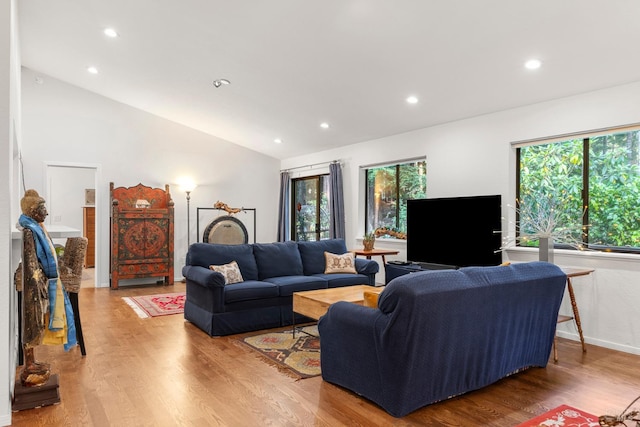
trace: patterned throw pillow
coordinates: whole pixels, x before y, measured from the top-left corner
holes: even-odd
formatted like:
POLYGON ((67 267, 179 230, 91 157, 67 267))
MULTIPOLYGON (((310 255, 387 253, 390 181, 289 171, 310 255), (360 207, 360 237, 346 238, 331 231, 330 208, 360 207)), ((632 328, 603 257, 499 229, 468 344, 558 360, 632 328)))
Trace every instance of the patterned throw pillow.
POLYGON ((356 274, 354 254, 349 252, 341 255, 334 254, 325 251, 324 253, 326 262, 325 269, 325 274, 341 273, 351 273, 356 274))
POLYGON ((237 283, 245 281, 244 280, 241 273, 236 261, 231 261, 233 262, 223 265, 210 265, 208 269, 221 273, 225 278, 225 284, 230 284, 237 283))

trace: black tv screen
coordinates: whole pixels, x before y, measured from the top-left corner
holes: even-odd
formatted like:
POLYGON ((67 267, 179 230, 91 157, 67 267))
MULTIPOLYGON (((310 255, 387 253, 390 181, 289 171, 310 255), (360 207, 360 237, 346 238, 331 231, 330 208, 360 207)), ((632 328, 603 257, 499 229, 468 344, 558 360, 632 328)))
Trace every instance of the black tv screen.
POLYGON ((500 195, 407 200, 407 260, 415 263, 436 264, 454 267, 499 265, 502 261, 501 252, 497 252, 501 245, 501 236, 502 220, 500 195))

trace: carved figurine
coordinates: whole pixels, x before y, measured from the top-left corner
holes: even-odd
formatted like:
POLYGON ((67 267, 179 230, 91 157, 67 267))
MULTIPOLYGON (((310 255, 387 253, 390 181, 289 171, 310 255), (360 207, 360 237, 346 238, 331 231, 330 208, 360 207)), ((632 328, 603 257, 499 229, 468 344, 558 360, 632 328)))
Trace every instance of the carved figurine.
POLYGON ((240 212, 244 209, 240 208, 231 208, 225 203, 218 201, 214 204, 214 208, 223 210, 230 214, 235 214, 240 212))
POLYGON ((406 233, 395 231, 397 230, 390 229, 386 227, 378 227, 374 232, 376 237, 385 236, 383 235, 388 235, 397 239, 406 240, 406 233))
POLYGON ((44 201, 35 190, 27 190, 21 202, 21 209, 23 213, 20 217, 19 224, 23 229, 23 249, 21 271, 16 271, 16 284, 18 291, 22 290, 22 343, 24 354, 24 366, 20 374, 20 379, 23 386, 37 386, 45 384, 51 373, 48 364, 35 361, 34 348, 40 344, 51 345, 63 344, 66 351, 76 344, 76 335, 72 309, 66 292, 58 276, 57 258, 53 243, 42 223, 48 214, 44 201))

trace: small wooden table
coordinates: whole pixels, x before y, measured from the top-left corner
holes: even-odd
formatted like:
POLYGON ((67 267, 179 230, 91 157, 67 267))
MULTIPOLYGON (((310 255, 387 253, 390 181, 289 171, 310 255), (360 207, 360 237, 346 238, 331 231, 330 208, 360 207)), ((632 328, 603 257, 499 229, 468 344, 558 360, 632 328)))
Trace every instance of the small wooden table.
POLYGON ((385 255, 396 255, 400 252, 398 250, 376 249, 366 250, 361 249, 357 250, 351 250, 352 253, 354 253, 354 256, 364 256, 368 259, 371 259, 372 256, 382 256, 383 266, 386 264, 385 255))
POLYGON ((323 289, 309 291, 295 292, 293 294, 292 319, 293 317, 293 334, 295 337, 295 313, 301 314, 316 320, 326 313, 330 305, 339 301, 345 301, 362 305, 364 304, 364 292, 379 293, 385 288, 366 285, 356 285, 335 288, 323 289))
MULTIPOLYGON (((572 284, 572 278, 591 274, 595 269, 585 268, 561 267, 562 271, 567 275, 567 288, 572 306, 573 316, 559 315, 558 318, 557 323, 562 323, 567 321, 574 320, 579 334, 583 352, 586 352, 586 348, 584 340, 578 308, 575 297, 572 284)), ((556 344, 556 340, 554 337, 554 361, 557 362, 558 360, 556 344)))

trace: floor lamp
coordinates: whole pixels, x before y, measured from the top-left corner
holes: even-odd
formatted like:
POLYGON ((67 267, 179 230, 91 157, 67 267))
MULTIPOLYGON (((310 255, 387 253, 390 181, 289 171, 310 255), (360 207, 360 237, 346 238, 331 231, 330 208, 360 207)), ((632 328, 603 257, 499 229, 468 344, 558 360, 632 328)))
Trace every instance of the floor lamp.
POLYGON ((183 192, 184 190, 186 194, 187 208, 187 249, 189 248, 190 244, 190 193, 195 189, 196 185, 191 183, 189 184, 183 184, 182 186, 183 192))

